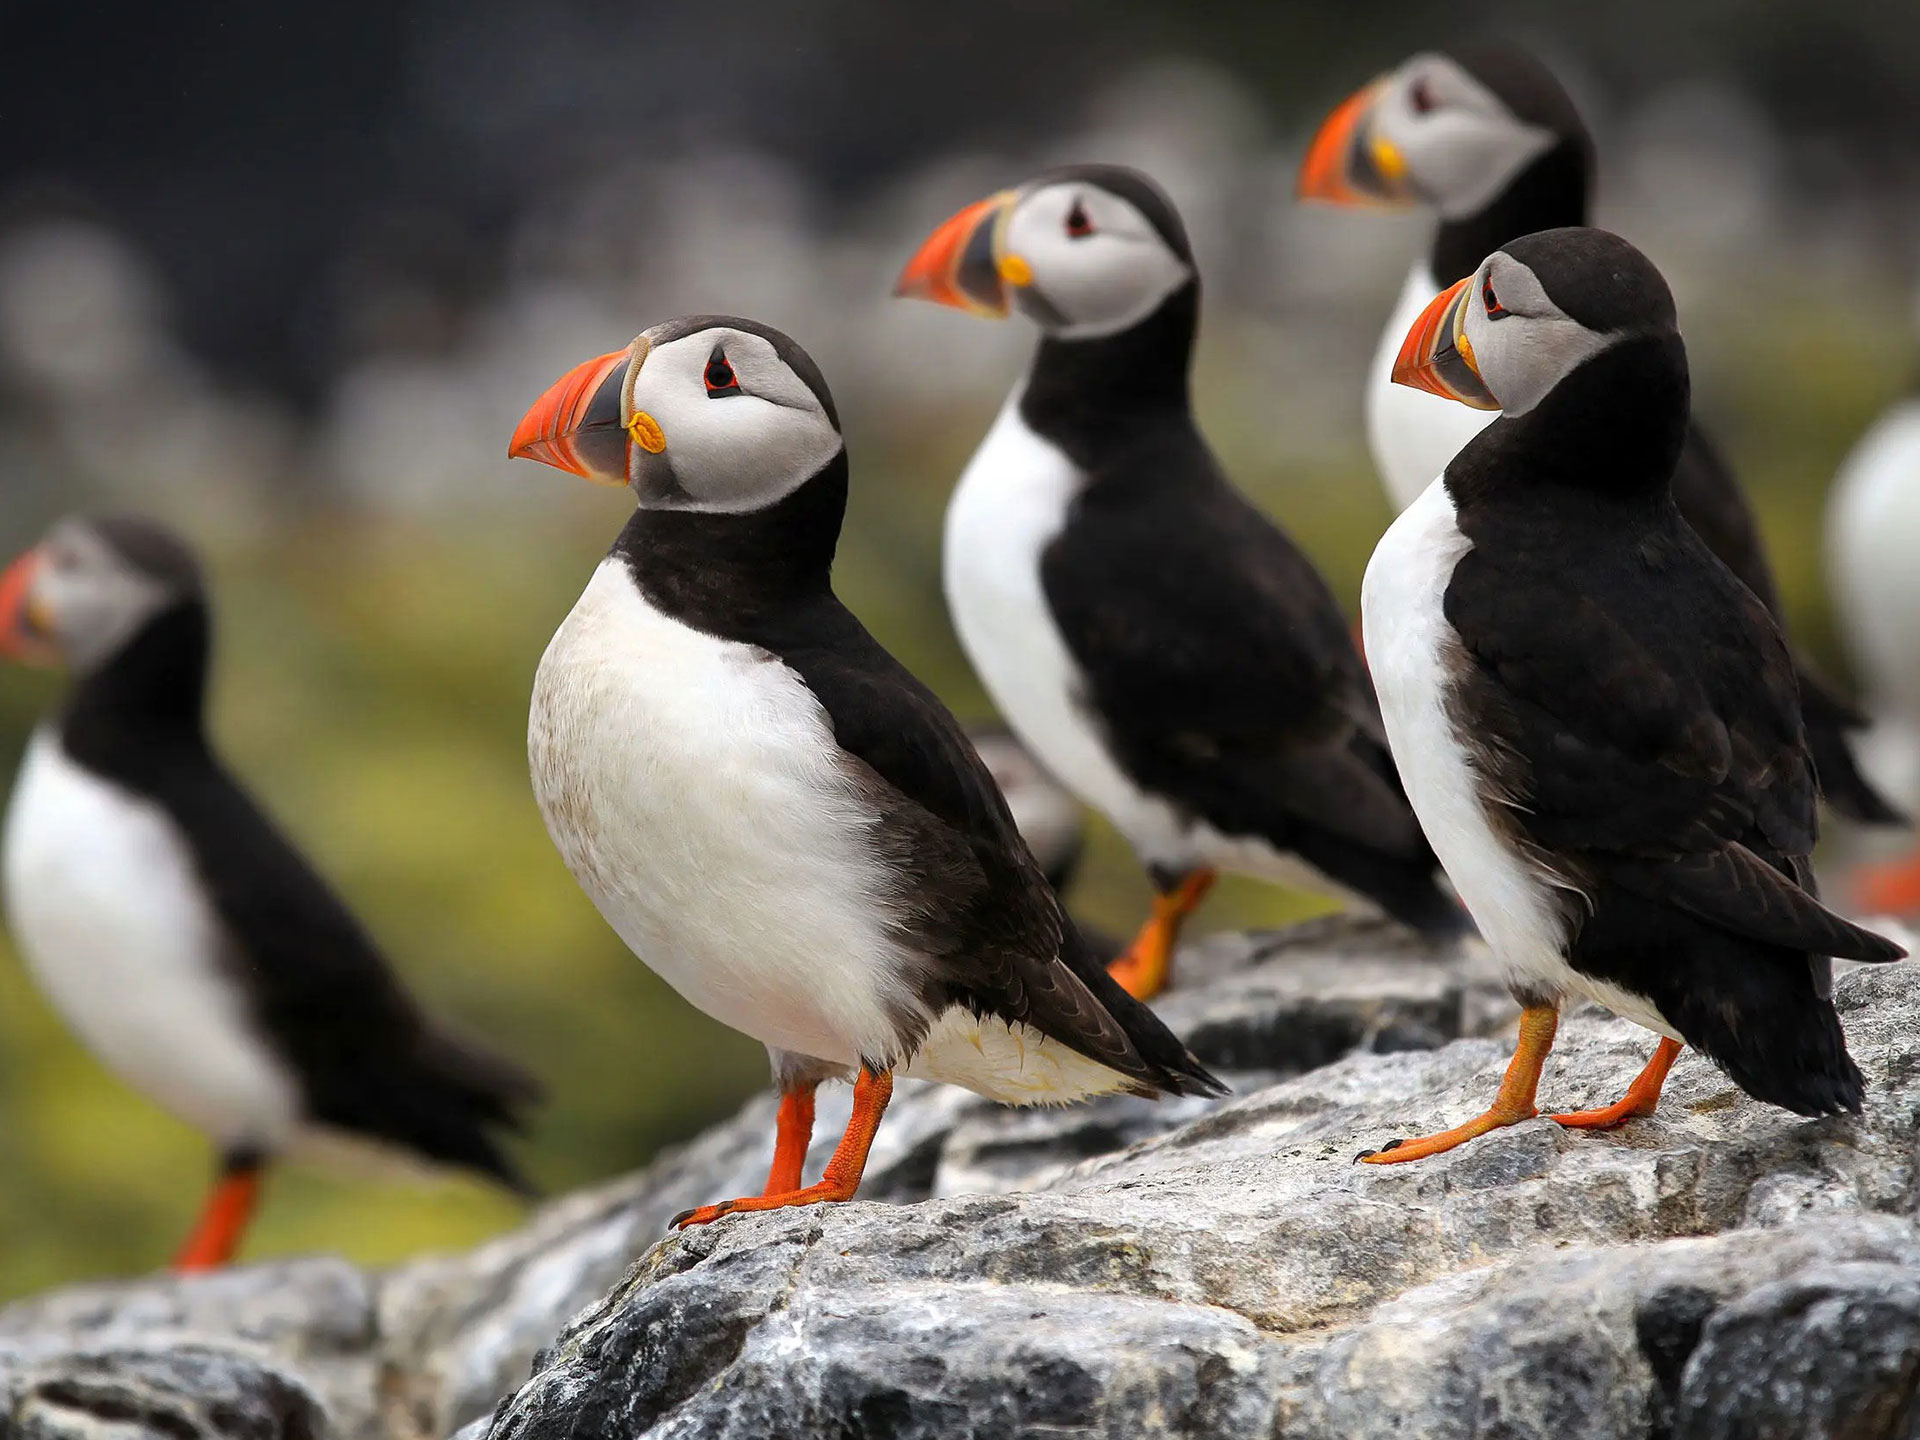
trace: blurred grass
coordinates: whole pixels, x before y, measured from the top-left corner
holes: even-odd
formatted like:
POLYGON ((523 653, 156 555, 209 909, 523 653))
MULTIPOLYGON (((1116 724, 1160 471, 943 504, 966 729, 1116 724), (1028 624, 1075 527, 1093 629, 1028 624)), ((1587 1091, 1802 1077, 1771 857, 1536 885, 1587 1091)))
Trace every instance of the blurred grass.
MULTIPOLYGON (((553 1091, 520 1152, 537 1182, 555 1192, 627 1170, 728 1112, 766 1077, 762 1050, 688 1008, 622 947, 574 885, 547 841, 525 779, 526 694, 541 650, 626 514, 621 498, 587 497, 526 518, 449 515, 433 525, 342 513, 308 516, 276 540, 211 559, 220 628, 214 727, 231 760, 366 920, 431 1008, 525 1060, 553 1091)), ((163 1263, 195 1212, 210 1161, 206 1142, 115 1082, 69 1037, 8 954, 0 966, 0 1298, 87 1276, 138 1272, 163 1263)), ((1797 631, 1831 669, 1841 671, 1822 595, 1817 544, 1825 485, 1853 438, 1908 377, 1905 318, 1861 304, 1784 304, 1774 295, 1690 326, 1703 413, 1741 469, 1759 508, 1797 631)), ((991 418, 986 406, 907 433, 852 424, 855 495, 837 578, 842 594, 881 639, 971 720, 992 713, 947 625, 938 585, 939 518, 949 486, 991 418)), ((1201 416, 1234 475, 1321 563, 1348 609, 1387 511, 1360 447, 1357 379, 1352 413, 1322 418, 1354 438, 1334 463, 1308 471, 1270 463, 1272 406, 1217 350, 1202 350, 1201 416)), ((421 1185, 287 1169, 275 1174, 249 1256, 332 1250, 371 1264, 470 1243, 516 1221, 516 1202, 458 1177, 421 1185)), ((1124 932, 1144 913, 1148 890, 1123 842, 1097 823, 1074 903, 1088 918, 1124 932)), ((1320 899, 1232 881, 1204 909, 1199 929, 1276 923, 1327 908, 1320 899)), ((13 671, 0 678, 0 764, 12 764, 32 723, 59 692, 54 677, 13 671)))

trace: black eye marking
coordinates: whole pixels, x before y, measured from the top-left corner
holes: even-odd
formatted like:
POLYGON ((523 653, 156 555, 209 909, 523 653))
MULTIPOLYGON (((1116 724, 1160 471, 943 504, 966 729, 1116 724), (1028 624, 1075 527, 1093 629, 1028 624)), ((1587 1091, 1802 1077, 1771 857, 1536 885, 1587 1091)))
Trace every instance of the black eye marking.
POLYGON ((1086 238, 1094 233, 1094 227, 1084 208, 1080 199, 1076 197, 1065 219, 1065 231, 1068 237, 1074 239, 1086 238))
POLYGON ((1490 275, 1483 278, 1482 293, 1483 307, 1488 320, 1496 320, 1507 317, 1511 312, 1499 301, 1492 287, 1490 275))
POLYGON ((1416 114, 1425 114, 1432 110, 1436 104, 1428 79, 1423 76, 1415 79, 1410 89, 1409 96, 1411 107, 1416 114))
POLYGON ((723 351, 715 350, 704 371, 703 378, 709 398, 743 394, 736 375, 723 351))

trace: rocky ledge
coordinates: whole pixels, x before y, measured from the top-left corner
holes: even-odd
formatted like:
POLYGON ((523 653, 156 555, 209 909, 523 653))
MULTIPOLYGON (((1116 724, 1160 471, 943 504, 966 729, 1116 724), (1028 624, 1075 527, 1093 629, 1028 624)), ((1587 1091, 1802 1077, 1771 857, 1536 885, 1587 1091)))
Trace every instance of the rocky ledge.
MULTIPOLYGON (((1606 1136, 1568 1134, 1542 1119, 1402 1170, 1353 1165, 1361 1149, 1465 1119, 1490 1097, 1506 1058, 1512 1013, 1475 952, 1436 958, 1381 928, 1335 921, 1264 936, 1222 938, 1189 952, 1163 1013, 1237 1088, 1225 1102, 1113 1101, 1051 1112, 1008 1112, 958 1092, 902 1084, 858 1204, 730 1218, 663 1241, 666 1219, 687 1205, 756 1188, 770 1152, 771 1097, 635 1176, 549 1204, 522 1228, 474 1251, 373 1274, 322 1258, 61 1291, 0 1310, 0 1439, 444 1440, 732 1436, 823 1437, 1419 1437, 1913 1440, 1920 1435, 1920 1250, 1915 1171, 1920 1123, 1920 971, 1899 965, 1843 975, 1836 994, 1870 1093, 1865 1117, 1811 1122, 1752 1103, 1700 1059, 1681 1060, 1660 1115, 1606 1136)), ((1564 1025, 1542 1102, 1568 1108, 1614 1098, 1644 1061, 1651 1039, 1626 1023, 1583 1012, 1564 1025)), ((823 1095, 818 1167, 846 1110, 823 1095)))

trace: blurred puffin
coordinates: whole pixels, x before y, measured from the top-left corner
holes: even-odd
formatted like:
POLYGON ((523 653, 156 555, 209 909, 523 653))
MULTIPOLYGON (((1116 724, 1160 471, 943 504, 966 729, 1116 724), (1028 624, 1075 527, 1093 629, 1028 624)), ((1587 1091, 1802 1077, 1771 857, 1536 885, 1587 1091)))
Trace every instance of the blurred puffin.
MULTIPOLYGON (((1509 240, 1548 228, 1586 225, 1594 172, 1594 144, 1569 96, 1541 61, 1515 45, 1492 44, 1415 56, 1350 97, 1329 115, 1309 147, 1298 184, 1301 197, 1347 207, 1386 209, 1429 206, 1441 216, 1426 256, 1415 261, 1378 347, 1365 392, 1368 439, 1384 485, 1396 508, 1404 509, 1426 490, 1456 452, 1488 422, 1486 415, 1392 383, 1391 373, 1403 336, 1431 296, 1471 272, 1486 255, 1509 240)), ((1755 518, 1735 477, 1697 425, 1689 424, 1671 486, 1682 516, 1784 626, 1784 615, 1755 518)), ((1906 818, 1863 776, 1847 736, 1868 722, 1800 657, 1795 658, 1803 712, 1822 794, 1838 813, 1865 823, 1902 824, 1906 818)))
POLYGON ((1365 902, 1434 937, 1458 936, 1466 917, 1441 887, 1436 863, 1401 790, 1381 735, 1375 701, 1346 624, 1324 580, 1284 534, 1232 487, 1196 426, 1188 403, 1200 284, 1186 234, 1169 200, 1146 176, 1118 166, 1082 165, 1055 170, 968 207, 937 229, 903 271, 896 292, 999 318, 1016 306, 1043 331, 1033 362, 960 479, 945 520, 944 581, 950 610, 967 654, 1013 730, 1053 774, 1116 825, 1146 864, 1158 894, 1151 917, 1114 969, 1131 993, 1147 997, 1164 986, 1177 930, 1221 869, 1307 884, 1365 902))
POLYGON ((852 1198, 898 1071, 956 1084, 1009 1104, 1057 1104, 1107 1092, 1215 1094, 1222 1088, 1146 1008, 1124 993, 1082 947, 974 749, 947 710, 878 644, 832 592, 830 573, 847 499, 848 462, 832 398, 817 366, 789 337, 747 319, 704 315, 667 322, 566 374, 527 412, 510 453, 635 492, 639 506, 547 649, 535 681, 528 734, 533 785, 551 836, 580 885, 628 946, 695 1006, 768 1045, 782 1101, 766 1193, 704 1206, 675 1218, 681 1226, 728 1214, 852 1198), (855 1111, 821 1182, 802 1185, 817 1084, 853 1074, 855 1111))
POLYGON ((1511 241, 1431 301, 1410 329, 1393 369, 1396 382, 1500 415, 1388 529, 1366 570, 1362 607, 1365 639, 1388 733, 1413 805, 1523 1006, 1518 1049, 1491 1109, 1460 1127, 1369 1154, 1377 1164, 1419 1159, 1535 1114, 1534 1093, 1564 999, 1589 998, 1663 1036, 1648 1066, 1616 1105, 1552 1118, 1569 1127, 1606 1128, 1651 1112, 1682 1043, 1699 1048, 1751 1096, 1808 1116, 1859 1110, 1863 1088, 1831 1000, 1831 957, 1888 962, 1904 951, 1824 909, 1808 891, 1816 796, 1790 657, 1773 618, 1679 516, 1669 481, 1688 430, 1689 376, 1671 295, 1657 270, 1625 241, 1603 231, 1566 227, 1511 241))
POLYGON ((184 1271, 217 1267, 232 1257, 256 1206, 265 1165, 277 1156, 343 1136, 479 1172, 519 1190, 527 1188, 491 1133, 538 1096, 538 1085, 517 1067, 439 1029, 417 1007, 357 920, 226 770, 206 737, 203 713, 210 647, 210 611, 196 559, 175 536, 140 518, 68 519, 0 576, 0 652, 20 661, 65 663, 75 680, 62 708, 33 734, 16 782, 3 837, 7 910, 18 947, 52 1005, 110 1069, 164 1108, 210 1134, 221 1152, 220 1178, 176 1265, 184 1271))
MULTIPOLYGON (((1863 680, 1875 723, 1865 748, 1875 774, 1909 802, 1920 795, 1920 614, 1920 448, 1920 396, 1909 395, 1891 406, 1859 441, 1839 471, 1828 502, 1826 533, 1828 582, 1835 601, 1842 637, 1863 680)), ((1870 912, 1910 915, 1920 909, 1920 848, 1901 860, 1865 867, 1856 879, 1856 901, 1870 912)))

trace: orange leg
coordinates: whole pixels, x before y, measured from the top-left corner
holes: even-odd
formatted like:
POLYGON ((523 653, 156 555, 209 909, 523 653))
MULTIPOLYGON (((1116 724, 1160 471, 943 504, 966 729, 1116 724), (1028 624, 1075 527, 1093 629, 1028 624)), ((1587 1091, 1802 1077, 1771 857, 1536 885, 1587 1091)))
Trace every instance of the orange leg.
POLYGON ((1558 1013, 1552 1006, 1526 1006, 1521 1015, 1518 1043, 1493 1104, 1480 1116, 1448 1131, 1416 1139, 1391 1142, 1380 1150, 1364 1154, 1359 1158, 1371 1164, 1394 1164, 1421 1159, 1447 1151, 1498 1128, 1515 1124, 1536 1117, 1535 1097, 1541 1072, 1557 1031, 1558 1013))
POLYGON ((1920 848, 1900 860, 1862 867, 1855 881, 1855 892, 1860 908, 1870 913, 1906 915, 1920 911, 1920 848))
POLYGON ((1110 975, 1130 994, 1141 1000, 1150 999, 1165 989, 1170 980, 1173 951, 1184 919, 1201 903, 1216 879, 1215 871, 1203 869, 1188 874, 1173 890, 1156 895, 1150 916, 1128 949, 1108 966, 1110 975))
POLYGON ((776 1148, 763 1196, 771 1196, 799 1190, 802 1185, 804 1161, 811 1142, 814 1125, 815 1083, 808 1083, 782 1095, 777 1120, 776 1148))
POLYGON ((220 1268, 229 1263, 237 1250, 258 1203, 263 1177, 263 1166, 254 1162, 227 1165, 215 1186, 192 1232, 173 1263, 179 1272, 198 1272, 220 1268))
POLYGON ((1549 1117, 1563 1126, 1580 1129, 1611 1129, 1637 1117, 1652 1115, 1655 1111, 1667 1076, 1684 1047, 1679 1042, 1663 1037, 1647 1064, 1631 1084, 1621 1100, 1602 1108, 1553 1115, 1549 1117))
POLYGON ((671 1223, 676 1228, 708 1223, 724 1215, 741 1211, 757 1211, 850 1200, 858 1189, 873 1139, 892 1095, 893 1079, 890 1070, 876 1074, 862 1068, 856 1080, 853 1112, 845 1132, 820 1181, 816 1185, 753 1197, 746 1197, 700 1207, 677 1215, 671 1223))

